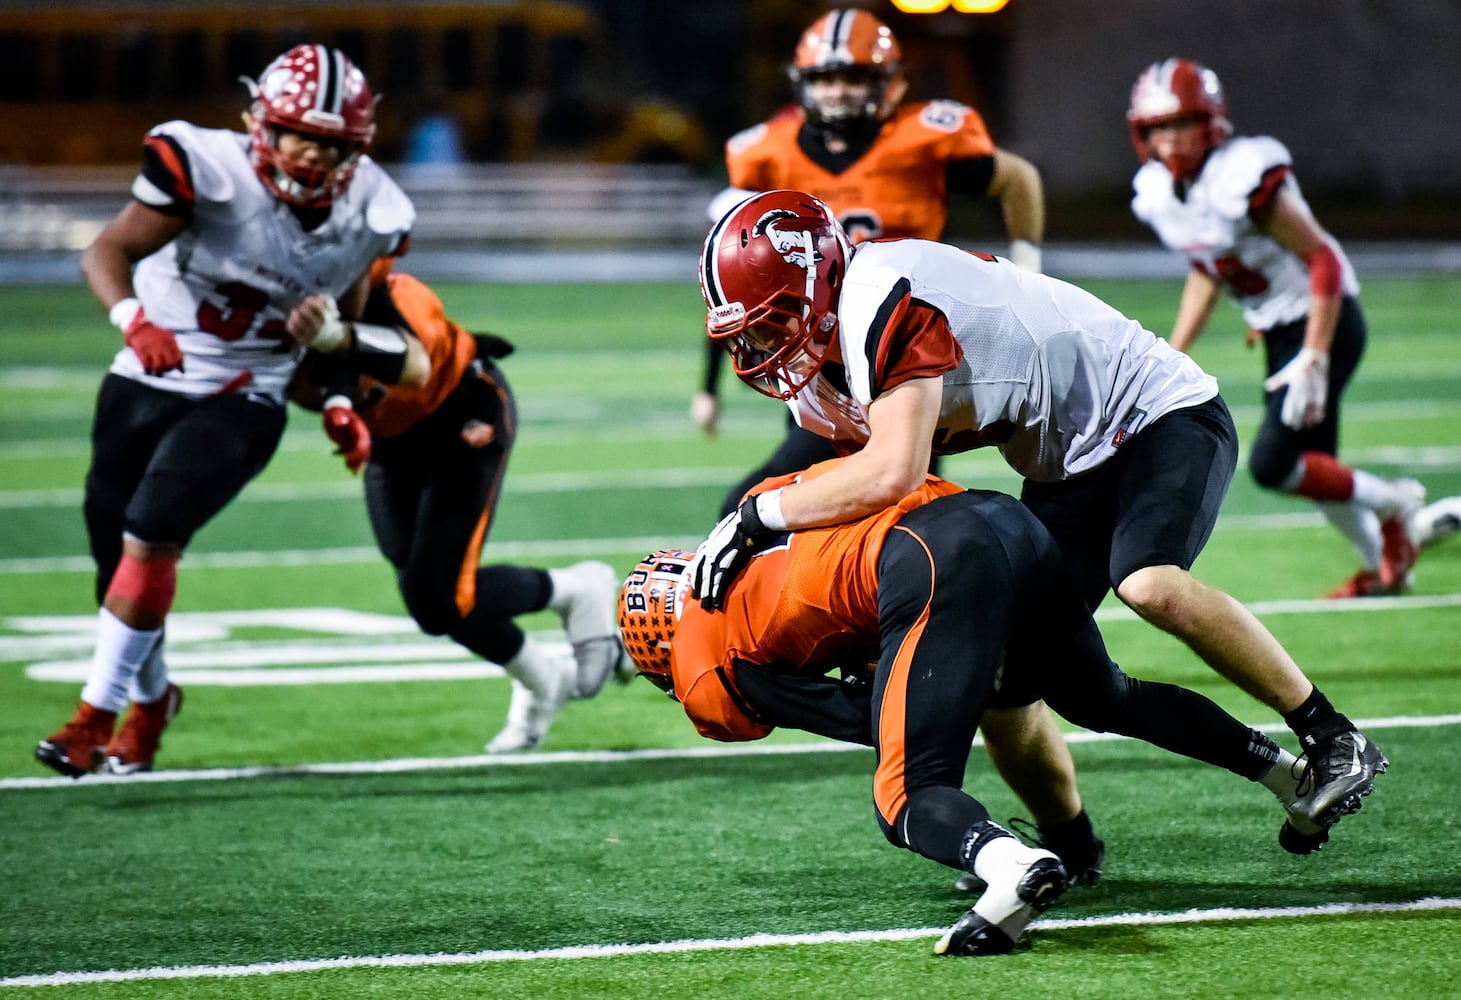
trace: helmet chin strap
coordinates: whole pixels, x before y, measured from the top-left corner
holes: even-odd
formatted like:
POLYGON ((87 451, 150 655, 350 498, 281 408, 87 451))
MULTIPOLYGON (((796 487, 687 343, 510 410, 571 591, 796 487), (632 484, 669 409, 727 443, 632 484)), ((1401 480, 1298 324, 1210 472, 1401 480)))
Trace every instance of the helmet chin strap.
POLYGON ((805 297, 806 301, 803 307, 802 321, 805 326, 810 316, 815 300, 816 276, 816 266, 812 233, 808 230, 804 230, 802 234, 803 245, 806 263, 805 297))

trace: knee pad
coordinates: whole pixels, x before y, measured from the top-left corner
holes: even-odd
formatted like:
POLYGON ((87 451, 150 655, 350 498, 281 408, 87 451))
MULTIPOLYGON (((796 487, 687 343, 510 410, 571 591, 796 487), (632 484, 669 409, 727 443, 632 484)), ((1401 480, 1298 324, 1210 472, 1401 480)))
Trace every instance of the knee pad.
POLYGON ((140 611, 160 617, 167 616, 175 597, 179 554, 169 553, 142 560, 124 552, 107 588, 106 597, 116 597, 134 604, 140 611))

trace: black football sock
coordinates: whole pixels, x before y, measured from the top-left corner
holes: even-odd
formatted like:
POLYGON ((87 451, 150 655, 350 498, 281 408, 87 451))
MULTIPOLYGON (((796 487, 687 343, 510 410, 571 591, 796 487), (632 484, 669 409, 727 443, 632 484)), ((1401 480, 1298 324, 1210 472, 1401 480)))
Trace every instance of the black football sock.
POLYGON ((1284 721, 1299 738, 1301 745, 1306 752, 1312 750, 1320 743, 1342 733, 1356 729, 1349 719, 1335 709, 1324 694, 1316 686, 1308 697, 1298 708, 1284 714, 1284 721))

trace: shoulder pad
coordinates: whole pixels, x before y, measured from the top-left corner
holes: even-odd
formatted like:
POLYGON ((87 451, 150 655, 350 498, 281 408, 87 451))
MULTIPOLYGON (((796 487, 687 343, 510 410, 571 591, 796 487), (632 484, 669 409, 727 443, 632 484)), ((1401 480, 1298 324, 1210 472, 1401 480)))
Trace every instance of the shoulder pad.
POLYGON ((1215 150, 1202 172, 1200 182, 1208 188, 1208 196, 1215 208, 1225 216, 1240 219, 1248 213, 1249 199, 1267 173, 1275 167, 1292 165, 1289 153, 1282 143, 1270 137, 1237 137, 1230 140, 1215 150))
POLYGON ((934 100, 917 107, 919 123, 934 131, 944 133, 953 133, 958 131, 972 109, 968 106, 951 100, 934 100))
POLYGON ((1154 211, 1163 199, 1173 197, 1171 176, 1165 167, 1153 159, 1142 165, 1132 179, 1133 196, 1131 206, 1134 215, 1143 221, 1149 221, 1154 211))
POLYGON ((768 126, 764 122, 743 130, 732 136, 726 143, 727 153, 732 154, 740 154, 761 141, 768 132, 768 126))
POLYGON ((366 199, 366 222, 371 231, 381 235, 404 234, 409 232, 415 220, 414 205, 402 189, 369 157, 362 157, 352 184, 366 186, 362 193, 366 199))
POLYGON ((175 120, 156 126, 148 135, 164 135, 174 141, 187 153, 194 195, 198 200, 225 204, 233 200, 236 193, 235 172, 241 169, 251 172, 241 141, 244 137, 239 133, 226 130, 204 129, 185 121, 175 120))

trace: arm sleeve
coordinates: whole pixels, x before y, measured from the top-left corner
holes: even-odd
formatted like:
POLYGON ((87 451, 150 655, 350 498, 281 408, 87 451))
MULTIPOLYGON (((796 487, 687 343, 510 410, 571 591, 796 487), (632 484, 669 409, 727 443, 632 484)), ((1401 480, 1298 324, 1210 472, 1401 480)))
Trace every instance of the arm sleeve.
POLYGON ((793 728, 840 741, 873 746, 870 684, 856 683, 829 675, 788 672, 739 661, 735 669, 735 679, 742 696, 763 720, 774 726, 793 728))
POLYGON ((986 196, 994 176, 995 164, 995 157, 991 154, 964 158, 951 159, 945 164, 946 188, 950 194, 986 196))
POLYGON ((718 396, 719 381, 725 364, 726 352, 719 344, 707 338, 705 342, 707 347, 702 387, 703 391, 712 396, 718 396))

